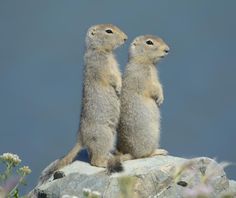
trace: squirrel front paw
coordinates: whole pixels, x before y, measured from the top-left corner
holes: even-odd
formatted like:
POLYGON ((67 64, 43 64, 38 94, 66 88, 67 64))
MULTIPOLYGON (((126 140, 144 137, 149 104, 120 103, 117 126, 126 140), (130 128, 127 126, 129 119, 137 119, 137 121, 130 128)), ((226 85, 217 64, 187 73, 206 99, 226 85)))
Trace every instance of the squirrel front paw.
POLYGON ((156 99, 156 103, 158 106, 159 107, 160 107, 164 100, 164 96, 163 95, 159 95, 156 99))
POLYGON ((116 87, 115 90, 117 96, 120 97, 121 93, 121 87, 116 87))
POLYGON ((121 93, 121 86, 111 86, 113 87, 115 92, 118 97, 120 97, 121 93))

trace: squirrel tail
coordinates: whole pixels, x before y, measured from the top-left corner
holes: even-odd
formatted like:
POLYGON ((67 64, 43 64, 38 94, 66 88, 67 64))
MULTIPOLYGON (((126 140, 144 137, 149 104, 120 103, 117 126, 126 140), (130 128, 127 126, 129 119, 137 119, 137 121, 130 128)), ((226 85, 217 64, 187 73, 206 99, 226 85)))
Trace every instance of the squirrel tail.
POLYGON ((133 156, 130 154, 124 154, 117 152, 116 155, 115 155, 108 160, 107 166, 107 170, 108 174, 117 173, 117 172, 121 172, 125 169, 124 168, 122 164, 123 161, 125 161, 133 159, 133 156))
POLYGON ((77 142, 73 148, 69 151, 67 155, 64 156, 64 157, 53 162, 45 169, 43 171, 39 179, 39 184, 43 184, 46 181, 52 176, 54 172, 60 169, 73 162, 73 161, 82 148, 82 146, 80 142, 77 142))

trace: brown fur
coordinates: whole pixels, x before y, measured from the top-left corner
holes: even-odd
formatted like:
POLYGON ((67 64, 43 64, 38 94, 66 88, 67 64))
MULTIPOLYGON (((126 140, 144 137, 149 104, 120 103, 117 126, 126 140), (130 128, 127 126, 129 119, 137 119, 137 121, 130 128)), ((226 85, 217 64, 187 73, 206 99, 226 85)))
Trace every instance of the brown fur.
POLYGON ((128 63, 126 67, 122 83, 121 102, 121 110, 120 121, 118 129, 118 141, 117 148, 120 153, 126 154, 123 158, 123 160, 147 157, 157 155, 168 154, 164 149, 159 149, 160 129, 160 112, 159 107, 162 103, 164 99, 162 86, 159 79, 155 64, 169 52, 169 48, 163 40, 157 37, 150 35, 136 37, 130 47, 130 54, 128 63))
POLYGON ((82 148, 87 148, 90 158, 91 165, 102 167, 106 167, 108 160, 111 157, 110 152, 114 146, 114 137, 115 135, 120 113, 120 102, 119 97, 121 89, 121 74, 119 70, 118 64, 113 53, 114 49, 122 45, 128 37, 117 27, 110 24, 101 24, 93 26, 88 30, 86 38, 86 52, 84 58, 85 64, 84 79, 81 118, 80 116, 80 126, 76 145, 73 148, 66 156, 59 160, 41 176, 41 180, 45 180, 55 171, 71 163, 82 148), (107 30, 112 31, 112 33, 107 32, 107 30))

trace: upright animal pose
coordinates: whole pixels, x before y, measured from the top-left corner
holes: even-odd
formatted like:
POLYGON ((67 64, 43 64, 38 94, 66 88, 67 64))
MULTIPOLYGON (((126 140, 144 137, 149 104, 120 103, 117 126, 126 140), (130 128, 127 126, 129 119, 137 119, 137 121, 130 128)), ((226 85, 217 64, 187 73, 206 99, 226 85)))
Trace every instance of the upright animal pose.
POLYGON ((160 38, 150 35, 136 37, 130 46, 129 59, 122 82, 121 103, 121 108, 120 121, 118 129, 118 138, 117 147, 118 151, 125 155, 124 159, 142 158, 157 155, 166 155, 167 151, 159 148, 160 130, 160 112, 159 108, 164 99, 162 86, 159 80, 158 74, 156 66, 157 62, 168 54, 169 48, 167 44, 160 38))
POLYGON ((121 75, 116 59, 113 53, 115 49, 123 44, 127 39, 126 34, 117 27, 110 24, 101 24, 90 27, 86 36, 86 52, 84 58, 85 65, 83 89, 82 108, 80 120, 80 127, 78 131, 78 135, 77 142, 71 151, 65 156, 54 164, 41 176, 41 181, 49 178, 52 173, 61 168, 71 163, 82 148, 87 148, 89 153, 91 165, 101 167, 106 167, 110 152, 113 148, 120 112, 120 102, 119 98, 122 84, 121 75))

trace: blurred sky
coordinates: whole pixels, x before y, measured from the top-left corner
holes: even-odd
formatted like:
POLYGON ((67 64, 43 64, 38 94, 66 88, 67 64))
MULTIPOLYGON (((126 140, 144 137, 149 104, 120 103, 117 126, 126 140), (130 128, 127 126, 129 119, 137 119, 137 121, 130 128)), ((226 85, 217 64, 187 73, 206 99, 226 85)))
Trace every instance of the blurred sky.
MULTIPOLYGON (((193 1, 185 0, 148 0, 144 1, 130 0, 111 1, 107 0, 66 1, 56 0, 24 0, 18 1, 0 0, 0 153, 9 152, 17 153, 22 159, 24 164, 28 165, 34 170, 28 178, 28 185, 25 190, 30 190, 36 182, 41 170, 52 161, 65 154, 74 144, 79 122, 82 86, 83 57, 85 33, 91 25, 101 23, 109 23, 116 24, 128 34, 129 40, 125 46, 117 50, 117 57, 123 71, 127 58, 128 45, 134 37, 143 34, 152 34, 161 36, 169 45, 171 49, 170 53, 158 66, 162 83, 164 87, 165 99, 162 109, 162 130, 161 145, 173 155, 187 157, 193 157, 202 156, 215 157, 220 161, 236 162, 236 121, 235 117, 236 107, 236 93, 235 89, 236 81, 236 37, 236 1, 232 0, 223 1, 219 0, 197 0, 193 1)), ((236 166, 231 166, 225 170, 230 178, 236 179, 236 166)))

